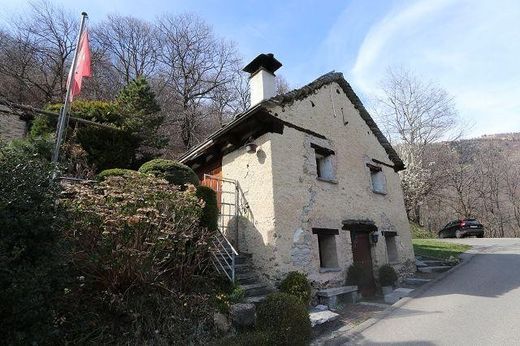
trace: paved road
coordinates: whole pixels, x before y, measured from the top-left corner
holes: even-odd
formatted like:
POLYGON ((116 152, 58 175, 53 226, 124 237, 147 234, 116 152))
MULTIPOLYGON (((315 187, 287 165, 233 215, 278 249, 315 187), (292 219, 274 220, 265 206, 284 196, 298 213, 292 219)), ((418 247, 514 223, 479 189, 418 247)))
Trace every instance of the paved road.
POLYGON ((446 241, 464 243, 474 246, 473 251, 477 253, 466 263, 430 288, 360 334, 353 342, 354 344, 375 345, 520 345, 520 239, 472 239, 451 240, 446 241))

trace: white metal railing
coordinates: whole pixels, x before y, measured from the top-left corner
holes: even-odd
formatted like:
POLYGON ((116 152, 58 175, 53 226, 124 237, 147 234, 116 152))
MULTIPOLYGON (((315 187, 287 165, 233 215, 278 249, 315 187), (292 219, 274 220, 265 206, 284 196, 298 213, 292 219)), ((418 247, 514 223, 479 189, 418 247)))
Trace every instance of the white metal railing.
POLYGON ((212 256, 211 260, 217 271, 224 274, 233 282, 235 282, 236 274, 236 257, 239 253, 226 236, 231 236, 231 231, 234 227, 235 233, 233 237, 237 246, 238 242, 239 188, 237 181, 233 180, 205 174, 203 181, 203 185, 207 186, 215 190, 219 207, 218 232, 212 241, 213 247, 212 256))
POLYGON ((213 239, 213 243, 212 262, 217 271, 226 275, 231 282, 235 282, 236 276, 236 256, 238 256, 238 253, 232 245, 223 234, 219 230, 213 239))

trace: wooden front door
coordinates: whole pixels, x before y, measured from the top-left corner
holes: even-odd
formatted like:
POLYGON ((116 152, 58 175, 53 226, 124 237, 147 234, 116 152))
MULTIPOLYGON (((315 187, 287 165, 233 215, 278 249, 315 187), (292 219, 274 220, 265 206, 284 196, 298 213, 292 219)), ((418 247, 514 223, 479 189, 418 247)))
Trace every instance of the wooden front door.
POLYGON ((351 231, 352 242, 352 246, 353 258, 354 264, 358 265, 365 269, 368 275, 366 282, 359 287, 361 292, 364 297, 369 297, 374 295, 376 291, 375 282, 373 275, 373 271, 371 253, 371 248, 369 236, 369 232, 351 231))
POLYGON ((222 167, 220 159, 219 161, 213 163, 213 164, 202 167, 197 170, 197 174, 201 183, 201 185, 209 187, 216 191, 217 195, 217 204, 220 211, 221 206, 222 196, 222 167), (206 175, 210 175, 209 179, 206 175))

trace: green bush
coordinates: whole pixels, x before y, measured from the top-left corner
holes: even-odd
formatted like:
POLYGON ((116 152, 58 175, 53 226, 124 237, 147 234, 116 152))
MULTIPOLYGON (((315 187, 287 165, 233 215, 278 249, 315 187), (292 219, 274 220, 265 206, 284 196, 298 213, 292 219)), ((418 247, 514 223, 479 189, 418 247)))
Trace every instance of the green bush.
POLYGON ((231 293, 229 295, 229 301, 233 304, 242 302, 245 296, 245 289, 239 286, 237 287, 235 287, 231 293))
POLYGON ((52 152, 54 145, 54 140, 49 137, 37 137, 39 138, 16 139, 11 141, 7 147, 9 150, 19 152, 17 153, 30 156, 34 158, 40 158, 46 161, 51 161, 52 152))
MULTIPOLYGON (((71 106, 71 112, 73 116, 110 126, 111 128, 81 125, 74 129, 75 139, 68 135, 66 142, 71 141, 78 143, 87 154, 89 164, 95 166, 98 172, 112 167, 135 168, 154 157, 158 156, 158 150, 164 147, 167 143, 167 138, 158 130, 164 118, 160 113, 160 107, 155 99, 155 95, 145 79, 139 78, 130 83, 121 90, 115 101, 87 100, 75 100, 71 106)), ((42 136, 55 128, 55 119, 40 117, 34 120, 31 136, 42 136)), ((58 113, 63 104, 51 104, 46 107, 47 110, 58 113)), ((74 133, 70 129, 69 134, 74 133)))
POLYGON ((348 285, 365 286, 370 282, 371 278, 371 274, 370 270, 358 264, 352 264, 348 269, 347 274, 347 278, 346 282, 348 285))
POLYGON ((202 217, 201 215, 200 225, 209 229, 209 230, 216 231, 218 228, 218 221, 219 211, 217 201, 217 195, 215 191, 209 187, 200 185, 201 186, 197 186, 196 196, 202 199, 206 203, 202 211, 202 217))
POLYGON ((62 258, 63 240, 60 226, 64 219, 62 209, 55 205, 59 192, 59 184, 52 179, 52 167, 50 163, 25 147, 13 146, 5 147, 0 145, 0 326, 0 337, 3 344, 51 344, 56 331, 56 305, 62 296, 64 287, 64 274, 62 258))
POLYGON ((398 279, 397 273, 396 272, 393 267, 388 264, 383 264, 379 269, 379 281, 382 287, 383 286, 393 286, 394 284, 398 279))
POLYGON ((216 345, 223 346, 268 346, 270 345, 269 341, 269 337, 268 333, 257 331, 248 331, 240 334, 227 337, 220 340, 216 345))
POLYGON ((96 177, 98 181, 102 181, 111 176, 121 176, 123 177, 132 176, 140 173, 134 170, 119 168, 113 168, 111 169, 103 170, 103 171, 99 173, 96 177))
POLYGON ((155 159, 145 163, 139 168, 139 172, 152 175, 163 178, 172 184, 182 186, 188 184, 199 185, 199 179, 193 170, 189 167, 176 161, 161 159, 155 159))
POLYGON ((214 305, 218 311, 224 314, 229 314, 230 306, 233 304, 242 302, 245 296, 245 291, 242 287, 231 284, 232 285, 225 285, 229 287, 220 287, 219 293, 214 296, 214 305))
POLYGON ((286 277, 281 283, 280 287, 280 291, 286 293, 290 294, 298 298, 298 299, 304 306, 308 306, 311 300, 311 286, 305 274, 298 272, 294 271, 289 273, 286 277))
POLYGON ((270 345, 307 345, 310 341, 312 330, 308 312, 305 306, 295 296, 281 292, 268 295, 265 301, 260 304, 257 309, 257 329, 268 334, 270 345))

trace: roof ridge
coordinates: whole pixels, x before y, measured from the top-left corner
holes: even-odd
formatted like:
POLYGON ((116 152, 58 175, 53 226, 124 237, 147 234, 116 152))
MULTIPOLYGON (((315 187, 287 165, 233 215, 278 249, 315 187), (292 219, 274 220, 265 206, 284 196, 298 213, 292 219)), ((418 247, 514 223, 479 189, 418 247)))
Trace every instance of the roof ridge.
POLYGON ((405 165, 395 150, 379 128, 374 120, 364 106, 362 102, 344 77, 343 73, 332 70, 300 88, 294 89, 286 93, 275 96, 261 102, 249 109, 235 116, 233 120, 207 137, 205 141, 189 150, 181 156, 181 160, 190 154, 195 151, 210 139, 214 137, 230 126, 249 114, 256 109, 264 108, 268 108, 269 104, 272 104, 284 106, 293 104, 295 101, 300 100, 314 93, 320 88, 333 82, 337 82, 348 98, 357 110, 372 132, 385 150, 389 158, 394 164, 394 170, 397 171, 404 169, 405 165))
POLYGON ((361 100, 354 91, 341 72, 335 72, 334 70, 319 77, 301 88, 295 89, 287 93, 275 96, 264 102, 272 102, 281 105, 290 105, 296 101, 302 99, 315 92, 322 87, 333 82, 338 83, 347 96, 359 113, 362 118, 367 124, 385 150, 389 158, 394 164, 395 170, 398 171, 404 169, 405 165, 386 137, 379 128, 374 120, 364 106, 361 100))

